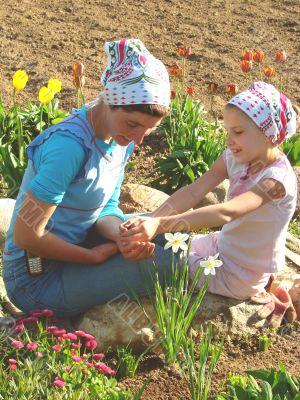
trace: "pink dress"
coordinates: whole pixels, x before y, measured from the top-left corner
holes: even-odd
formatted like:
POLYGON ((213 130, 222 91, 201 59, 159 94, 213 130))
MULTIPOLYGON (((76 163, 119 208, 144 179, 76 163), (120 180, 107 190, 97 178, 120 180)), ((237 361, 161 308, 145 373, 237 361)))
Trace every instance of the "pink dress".
MULTIPOLYGON (((190 272, 193 277, 202 258, 219 253, 219 258, 223 261, 223 265, 216 269, 216 276, 211 276, 209 288, 210 292, 238 299, 245 299, 251 297, 264 288, 268 281, 271 273, 276 273, 284 267, 285 261, 285 244, 288 225, 294 213, 296 205, 297 188, 296 177, 287 157, 283 154, 272 164, 262 169, 250 177, 246 175, 248 165, 236 163, 231 151, 227 149, 222 155, 226 165, 230 182, 228 196, 229 200, 249 190, 253 185, 266 178, 271 178, 282 183, 285 189, 285 196, 278 200, 272 200, 255 210, 224 225, 220 231, 207 235, 197 235, 193 237, 189 258, 190 272)), ((205 278, 203 273, 196 286, 201 287, 205 278)))

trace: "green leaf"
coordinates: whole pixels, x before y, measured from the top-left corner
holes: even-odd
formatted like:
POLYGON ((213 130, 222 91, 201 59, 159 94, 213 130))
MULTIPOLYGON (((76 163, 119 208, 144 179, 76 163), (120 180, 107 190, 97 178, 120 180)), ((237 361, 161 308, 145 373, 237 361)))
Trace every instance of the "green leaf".
POLYGON ((51 120, 51 124, 53 125, 57 124, 61 122, 66 118, 64 117, 59 117, 51 120))
MULTIPOLYGON (((273 371, 261 370, 249 370, 245 372, 247 373, 246 374, 251 376, 257 379, 259 379, 263 380, 268 381, 272 372, 273 371)), ((271 384, 274 382, 270 382, 271 384)))
POLYGON ((170 156, 170 158, 176 158, 185 157, 189 155, 190 153, 190 151, 188 150, 175 150, 170 156))
POLYGON ((233 389, 235 390, 236 398, 236 399, 243 400, 249 400, 254 399, 253 395, 256 395, 256 391, 255 393, 251 393, 251 391, 245 389, 240 386, 237 386, 233 389))
POLYGON ((268 382, 264 381, 262 384, 262 392, 261 396, 260 396, 262 400, 271 400, 273 399, 272 388, 270 384, 268 382))
POLYGON ((191 167, 187 164, 184 168, 183 171, 185 175, 189 178, 191 182, 194 182, 195 180, 195 176, 191 167))

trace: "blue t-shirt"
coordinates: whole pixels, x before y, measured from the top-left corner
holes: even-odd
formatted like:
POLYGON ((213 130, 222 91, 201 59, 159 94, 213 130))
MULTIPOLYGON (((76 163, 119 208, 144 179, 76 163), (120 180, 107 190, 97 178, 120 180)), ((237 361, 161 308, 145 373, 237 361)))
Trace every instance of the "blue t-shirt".
POLYGON ((38 199, 44 202, 57 205, 56 209, 46 228, 54 234, 71 243, 80 243, 85 237, 87 231, 97 219, 107 216, 115 216, 124 221, 123 212, 118 208, 121 184, 124 176, 124 167, 128 157, 132 154, 134 147, 133 141, 126 147, 119 146, 114 141, 107 143, 95 137, 93 131, 86 118, 86 111, 84 107, 78 114, 78 119, 87 129, 75 128, 67 124, 59 124, 50 135, 44 134, 45 140, 36 145, 32 142, 28 166, 25 173, 17 200, 16 205, 7 237, 4 254, 4 259, 13 259, 23 256, 24 251, 13 244, 13 231, 17 213, 25 198, 25 194, 29 191, 38 199))

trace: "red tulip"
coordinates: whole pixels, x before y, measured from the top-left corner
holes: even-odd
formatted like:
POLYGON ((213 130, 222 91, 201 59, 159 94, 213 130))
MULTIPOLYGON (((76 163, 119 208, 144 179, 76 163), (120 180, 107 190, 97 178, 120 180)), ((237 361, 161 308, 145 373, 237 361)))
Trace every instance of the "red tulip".
POLYGON ((183 69, 180 67, 176 65, 168 67, 169 73, 174 76, 179 76, 177 77, 183 76, 183 69))
POLYGON ((253 51, 251 50, 244 50, 246 51, 242 51, 242 60, 252 61, 253 57, 253 51))
POLYGON ((179 56, 185 56, 185 47, 178 47, 177 50, 179 56))
POLYGON ((263 71, 266 77, 271 77, 275 75, 275 68, 270 66, 265 66, 267 67, 264 67, 263 71))
POLYGON ((188 86, 186 89, 187 94, 191 96, 192 96, 196 93, 197 89, 196 88, 192 86, 188 86))
POLYGON ((171 101, 172 100, 176 98, 176 91, 175 90, 171 90, 170 97, 171 101))
POLYGON ((234 84, 228 84, 226 88, 226 92, 232 96, 235 96, 238 92, 239 89, 237 84, 233 83, 234 84))
POLYGON ((216 92, 218 87, 218 85, 216 83, 212 82, 211 81, 208 85, 208 91, 212 94, 216 92))
POLYGON ((73 74, 79 76, 85 75, 84 74, 84 72, 85 68, 83 64, 81 63, 74 63, 72 66, 73 74))
POLYGON ((191 48, 189 47, 185 47, 181 46, 177 48, 178 55, 182 57, 188 57, 191 53, 191 48))
POLYGON ((287 55, 285 51, 282 51, 278 50, 277 52, 276 50, 275 57, 275 61, 278 63, 282 63, 286 61, 287 57, 287 55))
POLYGON ((73 83, 76 88, 79 88, 84 86, 85 82, 84 72, 85 68, 83 64, 81 63, 75 63, 72 65, 73 77, 73 83))
POLYGON ((76 88, 79 88, 84 86, 85 84, 85 76, 78 77, 74 75, 73 76, 73 83, 76 88))
POLYGON ((186 47, 185 50, 185 54, 187 58, 191 53, 191 48, 190 47, 186 47))
POLYGON ((261 63, 264 59, 264 52, 259 50, 255 50, 253 56, 253 60, 258 63, 261 63))
POLYGON ((240 62, 240 66, 243 72, 247 73, 251 71, 253 67, 252 61, 247 60, 243 60, 240 62))

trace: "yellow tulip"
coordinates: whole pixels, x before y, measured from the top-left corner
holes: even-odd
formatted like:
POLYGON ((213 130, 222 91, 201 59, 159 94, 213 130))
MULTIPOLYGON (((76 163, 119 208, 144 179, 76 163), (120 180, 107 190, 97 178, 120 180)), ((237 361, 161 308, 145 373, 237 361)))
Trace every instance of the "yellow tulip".
POLYGON ((48 88, 51 89, 54 94, 55 94, 61 91, 62 86, 62 82, 59 80, 55 78, 50 78, 48 82, 48 88))
POLYGON ((20 91, 20 90, 24 89, 28 81, 28 76, 25 70, 18 70, 14 73, 13 78, 13 85, 16 91, 20 91))
POLYGON ((50 88, 43 86, 40 90, 38 95, 39 99, 39 101, 43 104, 48 104, 53 99, 55 94, 50 88))

